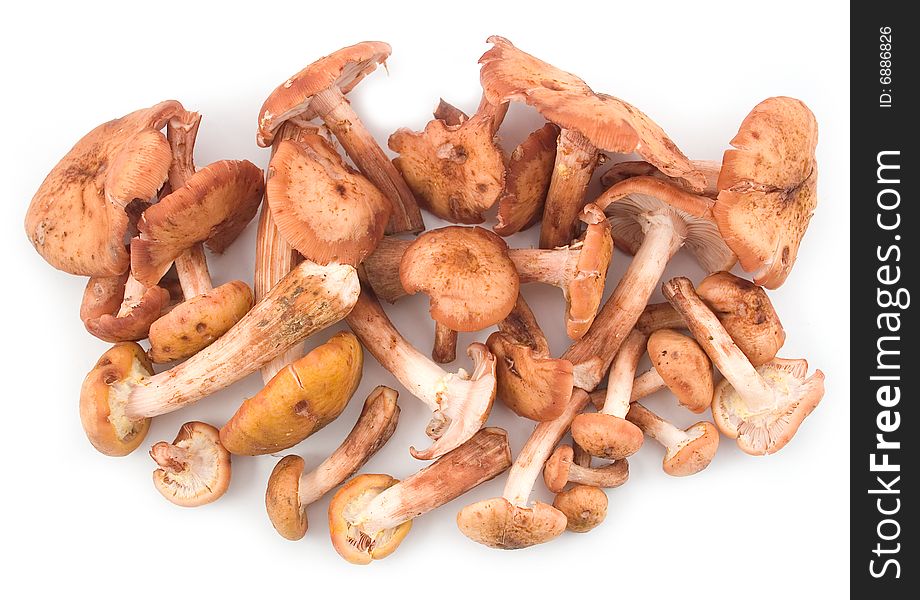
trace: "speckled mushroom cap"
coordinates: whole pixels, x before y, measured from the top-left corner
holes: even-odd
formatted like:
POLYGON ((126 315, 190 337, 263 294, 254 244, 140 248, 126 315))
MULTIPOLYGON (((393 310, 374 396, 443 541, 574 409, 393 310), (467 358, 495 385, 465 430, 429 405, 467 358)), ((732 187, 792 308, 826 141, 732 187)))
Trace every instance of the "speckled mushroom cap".
MULTIPOLYGON (((351 542, 353 525, 351 519, 358 514, 380 493, 400 482, 386 474, 362 474, 354 478, 342 486, 331 499, 328 512, 330 536, 335 550, 350 563, 357 564, 368 564, 372 561, 382 559, 394 552, 410 530, 413 521, 407 521, 391 529, 380 532, 374 537, 373 543, 366 547, 361 547, 351 542)), ((354 536, 360 539, 365 539, 360 536, 354 536)))
POLYGON ((566 530, 575 533, 585 533, 595 528, 603 522, 607 514, 608 500, 606 493, 598 487, 578 484, 569 489, 557 493, 552 505, 566 516, 566 530))
POLYGON ((493 548, 506 549, 520 549, 550 541, 560 535, 566 529, 566 516, 553 506, 537 501, 530 507, 515 506, 502 496, 477 502, 464 507, 457 515, 457 523, 461 532, 474 541, 493 548))
POLYGON ((648 355, 656 370, 682 406, 695 413, 701 413, 708 409, 712 401, 714 382, 711 362, 705 352, 693 338, 670 329, 662 329, 652 333, 647 343, 648 355))
POLYGON ((391 210, 391 204, 383 194, 361 174, 349 167, 326 139, 316 134, 306 134, 297 141, 285 140, 278 145, 270 164, 266 193, 272 216, 283 237, 304 257, 319 264, 339 263, 357 265, 374 249, 383 235, 391 210))
POLYGON ((689 438, 676 446, 668 446, 663 460, 663 469, 667 474, 678 477, 692 475, 700 472, 710 464, 718 448, 719 440, 719 431, 713 424, 707 421, 701 421, 684 430, 689 438))
POLYGON ((608 414, 600 413, 584 413, 577 416, 571 427, 572 435, 576 442, 593 456, 613 460, 620 460, 634 454, 642 445, 644 438, 641 430, 632 423, 623 418, 608 414))
POLYGON ((159 131, 169 119, 183 111, 181 104, 175 101, 166 101, 100 125, 81 138, 48 174, 33 198, 26 214, 25 230, 34 247, 51 266, 73 274, 104 277, 120 275, 129 269, 129 256, 124 244, 124 237, 130 221, 124 207, 134 199, 147 200, 153 197, 166 179, 171 156, 165 137, 159 131))
POLYGON ((512 310, 517 300, 519 288, 519 278, 504 241, 492 232, 479 227, 451 226, 426 232, 418 237, 406 251, 400 263, 400 280, 408 294, 423 292, 430 297, 430 312, 434 320, 455 331, 476 331, 492 325, 505 318, 512 310))
POLYGON ((791 271, 797 256, 798 249, 817 203, 817 164, 815 153, 818 137, 818 127, 814 116, 805 104, 798 100, 786 97, 772 97, 758 104, 744 120, 731 144, 735 149, 725 151, 718 186, 720 191, 713 213, 724 238, 738 257, 743 269, 754 274, 754 282, 771 289, 781 286, 791 271))
POLYGON ((184 507, 196 507, 216 501, 225 493, 229 486, 231 477, 231 462, 230 453, 221 445, 216 428, 206 423, 195 421, 183 424, 173 443, 159 442, 152 447, 150 454, 160 467, 153 472, 153 479, 156 489, 169 501, 184 507))
POLYGON ((265 101, 259 113, 257 139, 258 146, 270 147, 277 131, 286 120, 297 117, 305 121, 311 120, 316 116, 310 108, 310 103, 314 95, 329 88, 338 87, 344 95, 355 87, 365 76, 371 73, 390 56, 391 48, 387 43, 376 41, 366 41, 341 49, 314 62, 288 79, 274 90, 265 101))
POLYGON ((536 108, 550 121, 564 128, 582 133, 596 148, 621 153, 637 153, 668 175, 686 180, 696 192, 705 188, 705 179, 658 125, 638 109, 619 99, 605 94, 597 94, 581 79, 518 49, 508 40, 499 36, 492 36, 486 40, 494 46, 480 58, 481 69, 480 80, 487 99, 494 105, 509 101, 522 101, 536 108))

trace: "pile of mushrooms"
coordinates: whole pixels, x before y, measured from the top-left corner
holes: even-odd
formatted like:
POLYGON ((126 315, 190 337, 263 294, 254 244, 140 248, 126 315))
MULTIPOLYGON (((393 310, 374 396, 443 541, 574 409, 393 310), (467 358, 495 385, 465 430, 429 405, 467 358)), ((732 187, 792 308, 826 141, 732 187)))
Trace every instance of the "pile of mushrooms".
POLYGON ((331 544, 344 559, 362 565, 394 553, 416 519, 509 470, 501 497, 473 499, 456 517, 460 533, 491 548, 523 548, 599 527, 607 513, 608 491, 627 484, 630 458, 649 438, 664 448, 663 472, 678 477, 698 474, 714 462, 722 435, 748 455, 771 455, 787 445, 824 395, 823 372, 809 373, 806 360, 779 358, 786 334, 767 294, 789 278, 817 199, 816 120, 804 103, 786 96, 764 99, 744 119, 720 162, 688 159, 661 127, 639 109, 493 36, 481 62, 482 101, 472 117, 442 100, 421 132, 402 127, 388 138, 392 161, 368 131, 346 96, 391 55, 386 42, 364 42, 335 51, 300 70, 270 93, 257 115, 257 144, 272 149, 266 172, 246 160, 222 160, 197 169, 193 153, 202 117, 171 99, 92 128, 53 168, 33 198, 25 218, 26 233, 38 253, 53 267, 88 279, 79 315, 90 334, 113 344, 91 368, 80 391, 80 417, 89 442, 104 455, 125 456, 143 444, 153 417, 184 408, 260 370, 264 388, 241 403, 226 424, 185 423, 174 441, 152 444, 155 490, 185 508, 214 502, 231 486, 231 460, 254 460, 292 448, 340 417, 360 385, 367 353, 393 376, 377 383, 341 446, 316 465, 293 453, 278 460, 266 485, 265 506, 271 525, 287 540, 307 535, 306 508, 328 495, 331 544), (407 450, 421 464, 403 479, 360 470, 392 438, 400 413, 396 383, 430 409, 429 448, 407 450), (253 290, 243 281, 212 285, 205 250, 224 252, 256 216, 260 206, 253 290), (428 297, 432 337, 430 358, 399 332, 383 306, 419 292, 428 297), (572 342, 566 350, 551 347, 524 295, 532 282, 560 287, 566 310, 558 316, 572 342), (505 112, 517 101, 533 107, 547 120, 508 155, 500 142, 505 112), (504 430, 488 425, 491 412, 508 410, 535 423, 532 434, 515 458, 504 430), (708 275, 696 283, 684 276, 661 281, 669 259, 686 249, 708 275), (655 412, 651 395, 665 389, 687 413, 687 423, 673 424, 655 412), (479 332, 484 341, 467 345, 471 368, 444 369, 456 359, 458 332, 479 332), (350 327, 303 354, 303 340, 342 320, 350 327), (515 234, 539 223, 541 248, 515 247, 515 234), (589 185, 599 164, 613 163, 600 177, 603 193, 589 198, 589 185), (452 225, 426 230, 421 208, 452 225), (611 261, 630 261, 618 282, 607 277, 611 261), (538 478, 555 496, 551 503, 533 499, 538 478), (667 302, 649 303, 659 288, 667 302))

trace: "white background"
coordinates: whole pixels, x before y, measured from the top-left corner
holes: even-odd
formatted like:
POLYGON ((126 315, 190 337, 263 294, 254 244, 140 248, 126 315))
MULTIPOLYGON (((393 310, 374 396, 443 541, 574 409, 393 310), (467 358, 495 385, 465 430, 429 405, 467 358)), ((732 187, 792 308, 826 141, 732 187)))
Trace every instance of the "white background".
MULTIPOLYGON (((60 9, 29 1, 0 9, 4 134, 2 152, 2 250, 6 267, 2 296, 4 399, 2 505, 3 597, 30 597, 88 591, 100 597, 296 596, 441 597, 509 593, 521 598, 566 595, 715 598, 844 597, 848 576, 849 280, 848 276, 849 20, 846 9, 799 1, 762 4, 689 2, 508 4, 494 1, 461 3, 257 2, 200 7, 187 3, 69 3, 60 9), (550 544, 511 553, 488 549, 463 538, 453 522, 457 511, 468 502, 501 494, 503 476, 419 520, 394 556, 365 568, 348 565, 331 549, 325 517, 328 497, 309 509, 310 531, 296 544, 276 535, 265 514, 262 494, 275 457, 234 458, 231 489, 218 503, 192 510, 167 503, 152 487, 148 445, 173 438, 182 422, 199 418, 219 426, 261 383, 255 375, 190 408, 155 420, 143 447, 127 458, 108 458, 91 449, 77 419, 81 379, 108 345, 86 334, 77 314, 85 280, 53 270, 31 249, 21 227, 27 204, 46 173, 83 133, 106 120, 171 97, 204 114, 197 150, 198 165, 224 158, 247 158, 264 167, 269 154, 254 144, 257 110, 273 87, 317 57, 359 40, 381 39, 394 46, 388 69, 367 78, 351 96, 354 107, 381 142, 400 125, 422 129, 440 96, 472 112, 480 96, 477 61, 493 33, 586 80, 594 89, 620 96, 646 111, 693 158, 718 159, 749 109, 767 96, 784 94, 804 99, 819 119, 820 204, 787 285, 771 294, 789 336, 782 356, 804 357, 827 374, 826 398, 787 447, 770 458, 750 458, 725 439, 711 468, 692 478, 672 479, 660 471, 661 448, 650 442, 631 460, 631 480, 611 493, 607 522, 587 535, 566 534, 550 544)), ((403 477, 423 466, 408 455, 409 444, 424 445, 425 407, 402 390, 400 427, 391 441, 364 469, 403 477)), ((362 386, 340 419, 293 450, 314 464, 327 455, 350 429, 369 389, 395 381, 368 356, 362 386)), ((215 282, 252 278, 255 221, 227 253, 210 261, 215 282)), ((555 288, 527 287, 526 293, 558 354, 565 349, 561 295, 555 288)), ((417 297, 387 308, 402 332, 427 354, 432 339, 425 298, 417 297)), ((514 106, 500 134, 510 147, 541 122, 530 109, 514 106)), ((491 422, 509 429, 515 453, 533 427, 497 403, 491 422)), ((664 394, 648 403, 684 427, 697 420, 664 394)), ((668 273, 703 276, 691 259, 680 256, 668 273)), ((629 259, 618 252, 609 278, 617 282, 629 259)), ((512 242, 523 247, 536 241, 536 228, 512 242)), ((310 348, 330 337, 331 329, 307 341, 310 348)), ((533 496, 551 502, 541 480, 533 496)))

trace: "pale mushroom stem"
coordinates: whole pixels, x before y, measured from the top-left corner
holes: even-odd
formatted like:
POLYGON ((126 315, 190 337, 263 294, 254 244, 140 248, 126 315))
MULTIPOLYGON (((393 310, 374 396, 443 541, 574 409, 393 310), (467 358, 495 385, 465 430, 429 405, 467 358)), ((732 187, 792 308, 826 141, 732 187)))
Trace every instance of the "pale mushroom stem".
POLYGON ((432 357, 435 362, 442 364, 453 362, 456 358, 456 347, 459 333, 436 321, 435 324, 435 330, 434 343, 432 353, 432 357))
POLYGON ((628 420, 640 428, 646 436, 650 437, 666 448, 676 448, 691 438, 688 434, 648 409, 641 404, 637 402, 631 405, 626 416, 628 420))
POLYGON ((411 191, 400 174, 362 122, 338 87, 333 86, 314 95, 310 105, 323 120, 358 168, 392 203, 393 211, 387 227, 387 233, 420 232, 425 228, 419 207, 411 191))
POLYGON ((773 390, 763 379, 732 339, 717 317, 697 294, 691 282, 687 278, 677 277, 663 284, 662 289, 664 295, 676 310, 680 313, 694 337, 723 375, 745 401, 749 410, 754 413, 770 410, 775 407, 776 401, 773 390))
POLYGON ((213 288, 206 261, 202 243, 197 243, 176 258, 175 265, 184 298, 189 299, 207 293, 213 288))
POLYGON ((149 453, 155 462, 164 470, 171 473, 180 473, 186 469, 188 464, 193 458, 193 454, 187 449, 165 442, 157 442, 151 449, 149 453))
POLYGON ((661 329, 682 329, 686 326, 683 319, 677 311, 668 303, 656 303, 647 305, 640 316, 636 324, 636 328, 645 333, 650 334, 661 329))
POLYGON ((557 149, 554 168, 544 207, 540 238, 540 247, 548 249, 568 245, 574 236, 579 214, 584 203, 584 196, 598 162, 598 150, 582 135, 575 130, 562 129, 557 142, 557 149))
POLYGON ((632 389, 630 395, 630 401, 635 402, 636 400, 644 398, 667 387, 666 383, 655 368, 653 366, 635 378, 632 383, 632 389))
POLYGON ((624 461, 617 461, 605 467, 597 468, 584 467, 576 463, 573 458, 573 463, 569 466, 568 478, 568 482, 602 488, 608 488, 615 487, 622 484, 628 474, 624 461))
POLYGON ((589 399, 588 394, 583 390, 576 388, 562 413, 556 419, 538 423, 513 464, 502 496, 513 506, 526 506, 535 482, 542 472, 545 463, 578 414, 584 409, 589 399))
POLYGON ((551 249, 513 249, 509 252, 509 256, 514 263, 520 277, 521 283, 538 282, 566 289, 577 266, 580 253, 580 247, 567 246, 551 249))
POLYGON ((147 289, 143 284, 137 281, 130 272, 125 284, 123 301, 116 316, 119 318, 127 316, 138 304, 146 293, 147 289))
POLYGON ((645 351, 647 337, 637 330, 633 330, 621 346, 614 360, 609 374, 607 391, 604 406, 601 413, 624 419, 629 409, 633 383, 638 362, 645 351))

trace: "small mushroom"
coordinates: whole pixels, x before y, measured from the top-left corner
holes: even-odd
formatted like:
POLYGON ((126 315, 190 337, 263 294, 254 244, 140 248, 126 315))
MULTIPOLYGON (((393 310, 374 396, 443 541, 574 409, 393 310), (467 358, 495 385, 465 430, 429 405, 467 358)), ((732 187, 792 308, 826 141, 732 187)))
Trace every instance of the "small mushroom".
POLYGON ((662 289, 666 298, 683 317, 691 331, 725 378, 715 388, 712 411, 716 425, 722 433, 735 440, 744 452, 755 455, 771 454, 778 451, 790 441, 803 421, 819 403, 824 393, 824 374, 819 370, 806 379, 808 364, 804 359, 792 360, 777 358, 770 362, 755 368, 732 340, 715 315, 696 293, 691 282, 685 278, 678 277, 666 282, 662 289))
POLYGON ((606 518, 608 502, 607 495, 599 487, 578 484, 556 494, 553 501, 553 507, 565 515, 566 519, 566 530, 575 533, 587 533, 602 523, 606 518))
MULTIPOLYGON (((653 165, 645 161, 624 161, 612 165, 600 178, 601 184, 605 189, 632 177, 643 176, 649 176, 663 180, 690 193, 694 193, 694 188, 689 182, 682 178, 667 175, 653 165)), ((705 187, 699 194, 715 200, 718 195, 718 188, 717 183, 722 163, 715 161, 693 160, 690 162, 698 172, 702 173, 705 178, 705 187)))
POLYGON ((160 441, 151 448, 150 455, 159 466, 153 473, 154 486, 168 501, 183 507, 196 507, 216 501, 228 490, 231 476, 231 454, 221 445, 216 428, 203 422, 193 421, 184 424, 172 444, 160 441))
POLYGON ((679 477, 693 475, 709 466, 718 448, 719 432, 713 424, 707 421, 698 422, 683 430, 666 421, 636 401, 631 406, 626 418, 639 427, 645 435, 660 443, 666 450, 663 460, 663 469, 666 474, 679 477))
MULTIPOLYGON (((556 493, 562 492, 567 484, 572 483, 601 488, 614 488, 624 484, 627 480, 629 475, 628 461, 624 459, 612 462, 600 468, 593 468, 576 464, 573 446, 561 445, 553 453, 544 465, 543 474, 545 484, 550 491, 556 493)), ((585 451, 584 456, 590 462, 591 455, 585 451)))
POLYGON ((363 78, 372 72, 390 56, 391 48, 387 43, 368 41, 341 49, 312 63, 277 87, 265 101, 259 113, 257 141, 262 148, 271 145, 278 130, 285 121, 292 120, 302 124, 319 116, 358 168, 391 202, 392 210, 387 233, 418 232, 424 229, 421 213, 411 191, 399 173, 354 111, 345 97, 363 78))
POLYGON ((543 213, 545 201, 551 182, 556 152, 556 141, 559 136, 559 128, 550 122, 534 131, 511 153, 506 169, 504 189, 498 200, 497 222, 493 229, 498 235, 505 237, 527 229, 539 221, 543 213))
POLYGON ((98 338, 109 342, 132 341, 147 338, 151 324, 159 319, 169 303, 170 295, 168 291, 158 286, 145 287, 132 277, 128 271, 118 276, 108 277, 92 277, 88 280, 81 305, 80 316, 88 332, 98 338))
POLYGON ((349 434, 338 448, 326 459, 309 472, 305 473, 305 461, 298 455, 287 455, 277 463, 270 476, 265 499, 268 515, 274 527, 284 538, 297 541, 305 536, 308 526, 306 507, 317 501, 332 489, 350 477, 387 443, 396 428, 399 415, 396 391, 384 386, 377 386, 367 398, 359 418, 349 434))
POLYGON ((713 380, 712 365, 707 355, 694 339, 671 329, 660 329, 649 335, 647 346, 648 354, 652 362, 652 367, 634 379, 631 392, 631 401, 645 397, 659 390, 667 388, 677 397, 679 403, 693 413, 702 413, 710 407, 713 395, 713 380))
POLYGON ((339 332, 324 343, 283 369, 253 397, 246 400, 220 431, 221 442, 231 453, 241 455, 258 455, 274 453, 294 446, 335 420, 345 408, 360 383, 363 369, 363 355, 361 347, 354 335, 348 332, 339 332))
POLYGON ((348 561, 354 564, 367 564, 374 560, 385 558, 396 549, 410 529, 412 520, 433 510, 457 498, 480 484, 492 479, 509 468, 512 462, 506 431, 498 428, 484 428, 466 442, 415 474, 401 481, 397 481, 387 475, 359 475, 340 489, 332 499, 329 509, 330 536, 335 550, 348 561))

